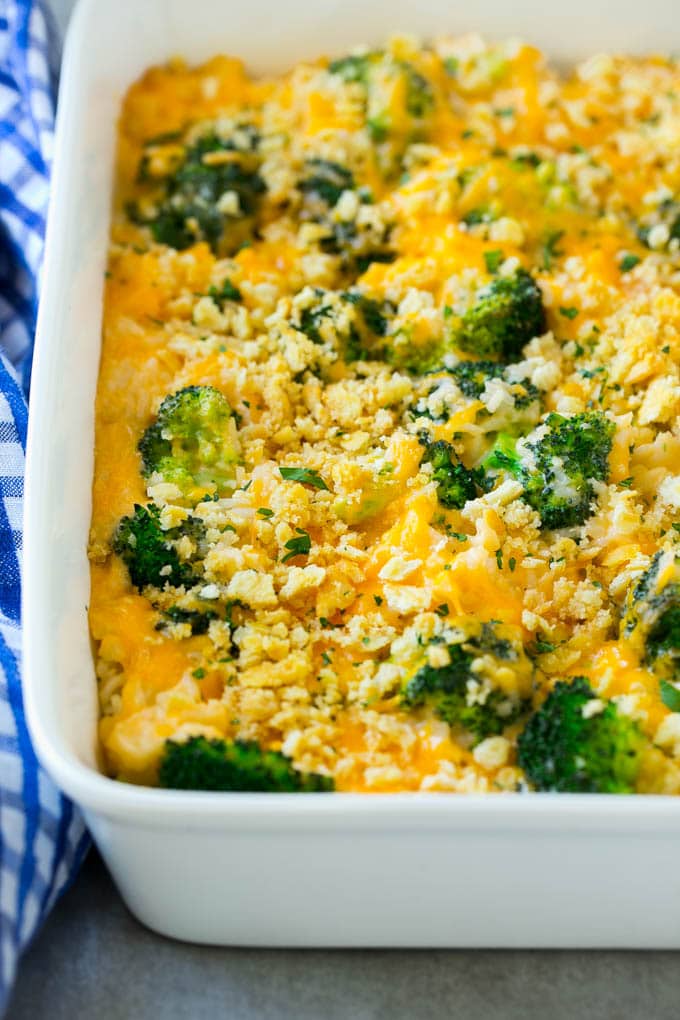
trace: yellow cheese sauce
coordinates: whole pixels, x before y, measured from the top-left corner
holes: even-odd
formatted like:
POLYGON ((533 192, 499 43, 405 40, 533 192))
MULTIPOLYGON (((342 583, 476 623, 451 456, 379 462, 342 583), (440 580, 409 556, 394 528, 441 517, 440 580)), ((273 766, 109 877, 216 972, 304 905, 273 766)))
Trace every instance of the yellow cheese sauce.
POLYGON ((661 610, 680 605, 676 547, 680 534, 680 65, 672 59, 597 55, 566 74, 558 73, 533 46, 490 43, 472 35, 428 42, 394 37, 382 49, 299 65, 280 78, 254 81, 237 59, 219 57, 193 69, 178 61, 150 70, 128 90, 121 113, 96 419, 90 619, 100 690, 100 735, 109 774, 126 781, 155 784, 166 741, 200 737, 250 741, 286 755, 297 770, 330 777, 338 791, 514 791, 533 786, 518 761, 518 735, 557 683, 584 676, 591 688, 588 715, 612 706, 631 719, 646 743, 635 787, 641 792, 680 792, 680 691, 675 689, 675 648, 658 637, 661 610), (157 459, 178 448, 164 420, 163 400, 190 387, 209 387, 225 398, 229 422, 222 449, 191 441, 189 477, 157 459), (550 477, 531 490, 552 416, 603 421, 610 437, 606 455, 576 492, 565 453, 549 462, 550 477), (503 347, 469 325, 482 300, 524 280, 541 309, 534 326, 503 325, 503 347), (168 562, 158 574, 130 566, 141 547, 125 522, 150 510, 168 562), (459 686, 458 710, 422 690, 439 669, 459 686), (467 479, 465 497, 446 495, 437 456, 467 479), (492 459, 500 441, 521 452, 519 469, 492 459), (459 366, 480 359, 483 375, 474 385, 459 366), (561 500, 561 518, 542 509, 551 498, 561 500), (475 721, 499 704, 491 724, 475 721), (450 677, 459 656, 462 680, 450 677))

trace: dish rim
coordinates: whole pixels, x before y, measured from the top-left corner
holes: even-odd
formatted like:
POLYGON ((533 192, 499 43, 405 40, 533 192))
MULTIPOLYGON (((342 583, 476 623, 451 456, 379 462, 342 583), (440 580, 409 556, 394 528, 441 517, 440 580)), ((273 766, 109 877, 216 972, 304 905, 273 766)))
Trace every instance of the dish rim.
POLYGON ((87 809, 133 824, 144 820, 169 824, 181 819, 202 821, 207 828, 221 828, 247 822, 249 828, 302 823, 307 827, 320 830, 350 824, 367 831, 384 828, 385 821, 400 829, 420 828, 424 823, 436 829, 471 826, 480 829, 562 829, 596 831, 629 831, 632 817, 643 819, 650 825, 667 828, 670 819, 680 832, 680 812, 669 815, 670 805, 678 805, 676 796, 638 793, 633 795, 540 793, 496 794, 464 794, 421 792, 377 793, 279 794, 179 791, 131 785, 110 778, 81 761, 66 740, 56 716, 51 717, 40 699, 37 644, 44 636, 39 612, 41 565, 37 536, 45 526, 40 513, 39 493, 45 469, 39 443, 50 422, 40 398, 53 385, 49 376, 49 356, 56 341, 48 325, 56 303, 58 236, 70 226, 62 198, 68 191, 68 145, 79 125, 76 102, 82 63, 81 38, 89 20, 93 18, 99 0, 79 0, 72 16, 64 52, 55 137, 55 153, 44 262, 45 279, 36 333, 32 396, 27 438, 22 608, 24 653, 23 688, 27 720, 39 759, 68 795, 87 809))

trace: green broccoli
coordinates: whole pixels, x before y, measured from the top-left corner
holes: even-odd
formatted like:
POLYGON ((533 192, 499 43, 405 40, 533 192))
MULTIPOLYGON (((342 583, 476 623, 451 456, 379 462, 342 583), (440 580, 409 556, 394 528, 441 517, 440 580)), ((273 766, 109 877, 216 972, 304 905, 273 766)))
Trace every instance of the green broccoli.
POLYGON ((470 735, 474 743, 501 732, 520 717, 526 709, 531 688, 531 665, 520 643, 498 623, 482 623, 472 630, 469 626, 451 629, 447 638, 437 637, 430 642, 431 653, 425 650, 425 661, 421 663, 402 689, 402 703, 407 709, 428 706, 441 718, 453 727, 461 729, 470 735), (439 647, 443 651, 446 664, 433 666, 439 647))
POLYGON ((222 311, 226 302, 241 302, 243 297, 239 288, 227 277, 223 281, 220 287, 211 285, 208 290, 208 294, 222 311))
POLYGON ((386 461, 385 450, 379 447, 354 457, 354 463, 360 470, 359 479, 355 478, 349 490, 340 485, 335 488, 336 497, 332 505, 333 511, 341 520, 352 526, 361 525, 381 512, 400 494, 400 486, 395 476, 395 467, 393 463, 386 461))
POLYGON ((329 73, 348 83, 359 84, 363 89, 367 129, 372 141, 379 144, 388 140, 409 141, 423 138, 428 116, 434 108, 434 95, 431 85, 408 61, 397 59, 382 51, 371 51, 363 54, 355 54, 333 61, 329 66, 329 73), (402 109, 395 118, 392 96, 397 96, 402 109))
POLYGON ((519 269, 512 277, 498 276, 478 293, 476 302, 463 314, 452 328, 451 341, 460 349, 483 358, 498 358, 505 361, 518 360, 524 347, 530 340, 543 334, 546 329, 546 321, 541 292, 533 277, 525 269, 519 269))
POLYGON ((134 515, 121 518, 112 541, 112 549, 125 563, 132 582, 140 591, 148 586, 163 588, 166 584, 174 587, 190 584, 194 575, 190 564, 181 562, 172 540, 178 537, 178 529, 163 531, 160 525, 160 508, 153 503, 146 506, 134 505, 134 515))
POLYGON ((320 240, 320 248, 325 253, 339 256, 343 270, 353 278, 364 273, 372 262, 389 263, 395 260, 397 254, 389 247, 390 227, 382 227, 377 229, 371 224, 360 226, 355 219, 337 221, 334 219, 329 222, 324 222, 327 232, 320 240))
POLYGON ((386 301, 380 302, 356 291, 348 291, 342 295, 345 301, 356 307, 355 324, 350 331, 350 335, 344 351, 344 359, 349 362, 374 357, 375 344, 388 333, 389 321, 395 310, 393 305, 386 301))
POLYGON ((338 163, 314 157, 306 161, 306 166, 309 171, 309 176, 304 178, 298 186, 301 191, 319 200, 330 208, 334 208, 344 191, 355 189, 354 176, 350 170, 338 163))
POLYGON ((375 337, 384 337, 388 330, 390 316, 394 314, 395 309, 391 303, 386 301, 380 302, 357 291, 348 291, 343 294, 343 299, 356 306, 360 314, 365 329, 375 337))
POLYGON ((493 212, 488 207, 484 206, 471 209, 466 213, 461 216, 461 222, 471 227, 492 222, 496 217, 493 212))
POLYGON ((672 550, 657 552, 648 568, 628 594, 626 609, 621 626, 622 635, 631 643, 642 661, 667 681, 680 681, 680 557, 672 550))
POLYGON ((202 610, 190 610, 174 605, 162 611, 162 618, 156 625, 156 630, 162 631, 174 624, 189 624, 192 635, 201 635, 207 633, 211 622, 220 618, 218 613, 214 609, 202 610))
POLYGON ((298 322, 293 324, 315 344, 330 343, 347 362, 379 357, 381 352, 380 340, 388 333, 390 317, 394 314, 394 306, 387 302, 380 302, 354 290, 339 292, 317 290, 319 301, 302 310, 298 322))
POLYGON ((300 772, 293 767, 290 759, 280 752, 262 750, 255 741, 228 741, 197 736, 183 741, 167 740, 159 768, 159 781, 161 786, 174 789, 213 791, 284 792, 328 792, 334 789, 333 779, 322 775, 300 772))
POLYGON ((433 477, 437 484, 437 497, 440 504, 448 509, 462 509, 468 501, 477 498, 477 472, 468 469, 460 462, 451 444, 443 439, 432 443, 426 441, 423 462, 433 464, 433 477))
POLYGON ((515 366, 506 366, 501 363, 485 361, 464 361, 451 366, 444 366, 426 372, 421 381, 416 387, 417 398, 408 411, 415 420, 422 418, 441 423, 448 421, 452 413, 460 409, 460 401, 457 390, 470 399, 481 402, 484 406, 479 408, 476 419, 487 433, 510 429, 523 430, 534 425, 540 417, 542 406, 541 392, 528 380, 514 378, 515 366), (500 403, 492 386, 487 391, 487 384, 497 382, 502 384, 503 396, 500 403), (456 387, 451 386, 451 378, 455 381, 456 387))
POLYGON ((594 496, 593 481, 606 481, 609 470, 609 459, 615 426, 602 412, 585 412, 569 418, 553 413, 528 437, 521 439, 500 433, 494 447, 481 466, 489 481, 500 472, 511 473, 524 485, 523 498, 539 514, 543 527, 553 529, 582 524, 589 515, 594 496))
POLYGON ((149 226, 156 242, 182 250, 202 240, 207 242, 218 256, 230 255, 252 236, 259 204, 266 187, 260 174, 259 135, 251 125, 241 125, 225 140, 210 131, 185 147, 181 160, 162 175, 152 176, 149 169, 151 165, 148 152, 141 159, 139 179, 150 188, 145 205, 151 204, 153 213, 142 212, 139 204, 132 203, 127 210, 133 221, 149 226), (226 193, 234 193, 233 208, 223 205, 226 193))
POLYGON ((402 61, 400 65, 406 77, 406 110, 414 118, 421 119, 427 116, 434 106, 434 98, 430 84, 424 76, 417 71, 408 62, 402 61))
POLYGON ((480 469, 485 480, 485 488, 491 489, 498 475, 507 472, 522 480, 526 477, 517 447, 519 437, 509 432, 501 432, 496 437, 493 447, 482 462, 480 469))
POLYGON ((472 399, 478 399, 486 387, 487 381, 495 379, 503 379, 506 368, 505 364, 484 360, 479 361, 462 361, 449 370, 460 390, 464 395, 472 399))
POLYGON ((297 186, 305 198, 301 218, 317 223, 324 228, 318 243, 323 253, 339 256, 342 271, 352 280, 364 273, 372 262, 391 262, 397 257, 389 244, 391 227, 378 220, 366 220, 357 216, 358 209, 372 201, 370 192, 365 188, 357 188, 353 172, 341 164, 313 156, 305 162, 307 174, 297 186), (345 191, 352 191, 358 200, 347 213, 332 212, 345 191))
POLYGON ((357 215, 362 208, 373 201, 370 191, 364 187, 357 187, 354 175, 351 170, 339 163, 314 157, 305 162, 307 174, 299 183, 298 187, 303 196, 301 219, 314 222, 324 229, 318 234, 318 246, 323 253, 337 256, 347 284, 352 282, 367 269, 372 262, 393 262, 397 255, 390 246, 391 225, 383 222, 381 218, 365 218, 357 215), (356 200, 345 209, 336 207, 344 192, 352 192, 356 200))
MULTIPOLYGON (((329 304, 323 303, 302 309, 299 315, 299 321, 294 324, 296 328, 307 336, 314 344, 321 345, 324 343, 324 338, 321 333, 326 322, 330 323, 332 319, 333 307, 329 304)), ((323 295, 323 291, 319 291, 319 296, 323 295)))
POLYGON ((675 597, 677 601, 661 615, 656 625, 649 633, 647 645, 647 652, 649 659, 663 665, 674 677, 680 673, 680 600, 676 589, 675 597))
POLYGON ((414 339, 410 329, 406 327, 397 331, 389 338, 389 342, 385 347, 384 360, 399 370, 404 370, 414 376, 423 376, 437 371, 437 366, 441 365, 443 359, 449 351, 447 344, 440 338, 431 336, 414 339))
POLYGON ((352 83, 367 84, 372 65, 380 60, 383 56, 382 51, 376 50, 364 53, 353 54, 333 60, 328 67, 329 73, 340 78, 345 82, 352 83))
POLYGON ((481 361, 462 361, 447 371, 454 377, 459 388, 464 395, 473 399, 479 399, 484 391, 488 381, 496 379, 502 380, 511 384, 513 390, 515 409, 520 410, 525 409, 536 403, 540 403, 540 392, 536 386, 526 379, 515 381, 509 378, 508 367, 502 363, 483 360, 481 361))
POLYGON ((156 421, 146 429, 138 445, 142 460, 142 471, 145 477, 159 476, 161 480, 175 484, 187 498, 194 489, 213 489, 219 493, 234 487, 235 466, 239 457, 233 414, 225 396, 210 386, 190 386, 166 397, 160 406, 156 421))
POLYGON ((619 712, 612 701, 595 701, 597 697, 585 677, 577 677, 567 681, 558 681, 539 709, 532 715, 518 739, 519 764, 536 790, 581 793, 633 793, 646 741, 636 722, 619 712), (586 707, 593 703, 593 712, 586 707))
POLYGON ((674 241, 680 241, 680 203, 675 199, 664 199, 651 216, 645 218, 638 228, 637 233, 641 242, 648 247, 653 247, 650 243, 650 237, 655 238, 652 232, 657 225, 665 228, 663 244, 659 244, 654 238, 654 246, 656 250, 661 247, 667 248, 674 241))
POLYGON ((240 649, 234 639, 234 633, 244 620, 244 604, 238 600, 230 600, 225 603, 216 599, 206 602, 195 588, 183 597, 181 605, 172 601, 173 591, 167 591, 153 599, 153 605, 159 612, 160 618, 155 625, 156 631, 169 632, 172 637, 181 640, 185 637, 183 632, 172 629, 174 625, 188 624, 192 636, 198 636, 208 633, 212 622, 216 621, 226 624, 230 638, 228 649, 230 659, 237 660, 240 655, 240 649))
POLYGON ((615 426, 602 412, 587 412, 568 418, 552 412, 543 425, 524 443, 525 455, 533 455, 535 470, 524 469, 524 498, 540 515, 543 526, 553 529, 582 523, 589 515, 594 493, 592 481, 606 482, 609 471, 609 460, 615 426))

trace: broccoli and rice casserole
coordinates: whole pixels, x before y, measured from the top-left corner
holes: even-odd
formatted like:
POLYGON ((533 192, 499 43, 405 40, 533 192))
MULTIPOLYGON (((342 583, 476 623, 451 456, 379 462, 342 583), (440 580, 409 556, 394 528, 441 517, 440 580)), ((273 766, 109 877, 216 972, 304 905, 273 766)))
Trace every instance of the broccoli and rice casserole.
POLYGON ((177 61, 151 70, 128 91, 121 116, 97 406, 90 608, 101 709, 100 734, 107 770, 122 781, 202 789, 483 792, 532 790, 680 793, 680 64, 671 59, 597 56, 562 76, 531 46, 465 37, 422 43, 400 36, 379 49, 301 64, 280 78, 252 80, 237 60, 219 57, 194 70, 177 61))

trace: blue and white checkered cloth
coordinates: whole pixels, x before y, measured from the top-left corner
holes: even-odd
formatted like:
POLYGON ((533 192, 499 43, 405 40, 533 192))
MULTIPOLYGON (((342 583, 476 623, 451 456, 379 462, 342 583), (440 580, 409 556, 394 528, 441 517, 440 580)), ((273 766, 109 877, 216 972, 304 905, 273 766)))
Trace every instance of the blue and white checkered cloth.
POLYGON ((42 258, 53 139, 56 53, 54 32, 39 0, 1 0, 0 5, 0 1015, 4 1012, 20 954, 75 873, 88 845, 82 820, 69 801, 54 786, 36 760, 25 723, 20 680, 21 649, 20 588, 23 480, 27 417, 26 392, 28 384, 42 258))

